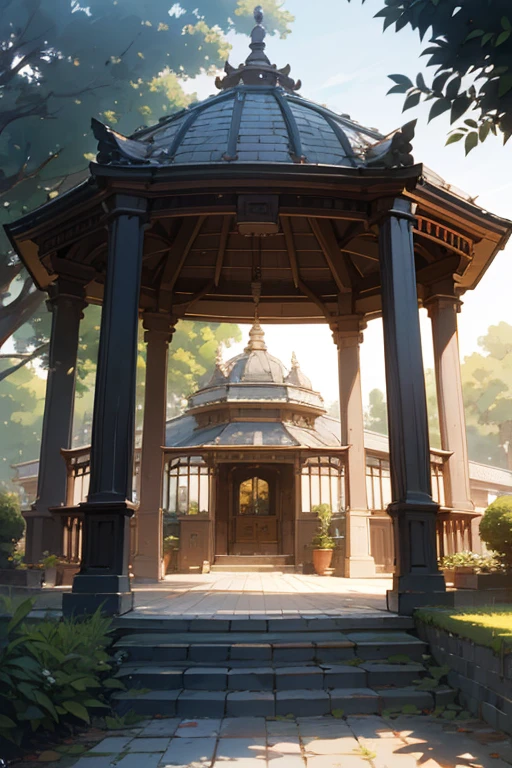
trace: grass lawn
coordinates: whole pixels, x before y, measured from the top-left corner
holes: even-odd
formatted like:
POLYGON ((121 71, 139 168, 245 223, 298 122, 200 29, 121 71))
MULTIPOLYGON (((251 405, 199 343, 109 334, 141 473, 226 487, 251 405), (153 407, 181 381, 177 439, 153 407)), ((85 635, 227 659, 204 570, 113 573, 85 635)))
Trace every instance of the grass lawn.
POLYGON ((492 648, 495 652, 499 652, 503 644, 506 653, 512 652, 512 605, 506 605, 502 604, 485 607, 460 609, 432 608, 420 609, 415 613, 415 617, 426 624, 432 625, 464 638, 471 639, 474 643, 492 648))

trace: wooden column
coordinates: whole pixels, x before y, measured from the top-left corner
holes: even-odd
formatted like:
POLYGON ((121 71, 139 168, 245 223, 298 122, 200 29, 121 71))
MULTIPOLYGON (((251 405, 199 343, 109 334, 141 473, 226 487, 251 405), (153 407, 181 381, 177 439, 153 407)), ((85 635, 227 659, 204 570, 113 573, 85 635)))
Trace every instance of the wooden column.
POLYGON ((442 449, 452 452, 451 456, 445 461, 443 473, 446 505, 456 510, 474 511, 474 506, 471 500, 465 417, 461 377, 457 322, 457 314, 460 310, 461 302, 455 295, 438 295, 431 297, 425 302, 432 324, 438 407, 442 449))
POLYGON ((382 305, 386 372, 391 480, 393 501, 387 509, 393 520, 396 567, 392 591, 388 592, 389 609, 410 615, 415 607, 428 603, 438 604, 445 595, 444 580, 437 566, 436 537, 436 517, 439 506, 432 501, 431 488, 430 459, 426 399, 418 308, 412 227, 414 219, 410 203, 402 199, 382 201, 381 216, 379 227, 379 249, 382 291, 382 305))
POLYGON ((80 504, 84 514, 82 561, 80 573, 75 576, 72 593, 63 596, 63 610, 65 614, 94 612, 101 604, 104 613, 114 615, 128 612, 133 607, 133 595, 130 588, 128 569, 130 537, 130 518, 133 513, 132 493, 139 294, 147 203, 145 199, 126 195, 117 195, 110 200, 109 246, 98 359, 92 432, 90 489, 87 502, 80 504))
POLYGON ((173 320, 167 315, 146 312, 143 317, 144 337, 147 346, 144 415, 140 473, 140 481, 141 487, 139 508, 137 512, 137 550, 133 562, 134 575, 138 578, 156 581, 162 578, 162 554, 163 550, 162 517, 163 460, 161 447, 165 444, 165 428, 166 424, 168 349, 174 330, 173 320))
POLYGON ((366 458, 364 444, 364 424, 361 382, 359 346, 363 339, 362 332, 366 324, 361 316, 347 315, 338 318, 331 326, 334 341, 338 349, 339 391, 341 434, 341 444, 349 447, 346 466, 347 478, 347 500, 345 546, 345 561, 344 576, 355 578, 375 576, 375 563, 370 551, 370 513, 367 506, 366 481, 366 458))
POLYGON ((45 551, 58 555, 62 554, 62 526, 60 520, 55 520, 48 508, 66 504, 67 469, 61 453, 61 448, 71 448, 76 376, 76 367, 80 321, 83 309, 86 305, 84 285, 64 278, 59 278, 49 291, 48 308, 52 314, 49 360, 39 464, 37 496, 31 510, 24 513, 27 525, 25 559, 28 563, 38 563, 45 551))

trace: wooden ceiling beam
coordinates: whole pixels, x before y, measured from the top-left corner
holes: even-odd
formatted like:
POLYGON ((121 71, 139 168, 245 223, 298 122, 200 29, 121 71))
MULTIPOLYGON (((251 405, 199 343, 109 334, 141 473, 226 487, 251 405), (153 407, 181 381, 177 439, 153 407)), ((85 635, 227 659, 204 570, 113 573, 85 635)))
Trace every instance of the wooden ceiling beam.
POLYGON ((339 245, 330 220, 309 218, 308 220, 312 230, 323 252, 337 286, 340 293, 348 293, 352 291, 352 280, 339 245))
POLYGON ((230 229, 232 218, 231 216, 225 216, 222 223, 222 227, 220 237, 220 241, 216 259, 214 279, 214 285, 218 287, 220 279, 228 238, 230 233, 230 229))
POLYGON ((205 220, 206 216, 199 216, 184 219, 177 235, 169 251, 166 263, 161 279, 161 290, 172 292, 181 270, 189 252, 205 220))
POLYGON ((281 217, 281 223, 286 243, 288 256, 294 284, 295 288, 298 288, 300 280, 299 273, 297 256, 293 234, 289 219, 285 217, 281 217))

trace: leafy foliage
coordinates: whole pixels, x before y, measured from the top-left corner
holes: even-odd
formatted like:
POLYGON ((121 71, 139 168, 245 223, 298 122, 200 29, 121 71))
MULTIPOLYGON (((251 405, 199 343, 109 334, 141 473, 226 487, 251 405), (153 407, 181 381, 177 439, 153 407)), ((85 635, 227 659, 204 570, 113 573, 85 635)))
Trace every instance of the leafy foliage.
MULTIPOLYGON (((96 145, 89 127, 92 116, 127 134, 144 124, 149 124, 188 105, 195 97, 185 85, 187 78, 217 70, 227 59, 230 47, 225 34, 232 30, 246 33, 253 23, 253 3, 246 0, 197 0, 172 4, 159 0, 91 0, 83 5, 76 0, 0 0, 3 32, 0 36, 0 96, 2 100, 0 135, 0 225, 59 195, 86 177, 88 162, 95 158, 96 145)), ((45 295, 32 289, 32 282, 10 251, 5 238, 0 241, 0 346, 27 322, 42 303, 45 295)), ((294 18, 282 8, 281 0, 269 0, 265 9, 267 30, 285 37, 294 18)))
POLYGON ((335 542, 329 532, 332 519, 332 510, 329 504, 323 503, 312 507, 312 512, 316 514, 318 519, 318 531, 312 540, 312 545, 314 549, 333 549, 335 545, 335 542))
POLYGON ((487 573, 501 571, 501 560, 495 555, 482 555, 468 551, 463 551, 444 556, 439 561, 439 566, 444 569, 454 569, 460 567, 473 567, 476 573, 487 573))
POLYGON ((468 425, 477 427, 480 433, 487 436, 491 449, 495 446, 495 463, 512 468, 512 326, 504 321, 494 326, 490 326, 485 336, 478 339, 478 343, 482 350, 466 357, 461 369, 464 393, 464 398, 468 425))
POLYGON ((25 527, 25 523, 20 511, 20 507, 18 497, 13 493, 0 492, 0 569, 15 568, 14 552, 18 541, 22 538, 25 527))
POLYGON ((480 523, 480 534, 483 541, 490 549, 494 551, 499 559, 508 569, 512 569, 512 496, 503 496, 498 498, 488 506, 484 514, 480 523))
POLYGON ((505 646, 506 653, 512 651, 512 609, 510 605, 494 605, 489 607, 452 609, 434 608, 423 608, 415 611, 415 619, 426 624, 438 627, 458 636, 471 640, 477 644, 492 648, 497 653, 505 646))
POLYGON ((396 32, 408 26, 417 31, 422 41, 428 32, 430 45, 423 50, 422 55, 427 56, 427 67, 435 68, 435 75, 429 85, 419 73, 414 81, 402 74, 389 75, 394 84, 389 93, 405 94, 404 110, 417 106, 421 100, 431 102, 429 120, 449 112, 451 124, 456 123, 470 110, 471 116, 460 123, 448 139, 447 144, 464 139, 466 155, 490 134, 502 134, 505 144, 512 134, 512 13, 509 0, 385 0, 385 6, 375 15, 384 19, 384 29, 394 26, 396 32))
POLYGON ((23 623, 34 604, 34 600, 25 600, 15 607, 6 600, 7 611, 13 613, 8 625, 2 624, 0 660, 0 741, 7 740, 19 745, 32 733, 41 730, 53 731, 63 726, 90 722, 91 712, 109 711, 108 696, 113 690, 125 688, 114 676, 114 662, 106 651, 110 643, 110 620, 102 616, 99 610, 87 620, 42 621, 36 624, 23 623))

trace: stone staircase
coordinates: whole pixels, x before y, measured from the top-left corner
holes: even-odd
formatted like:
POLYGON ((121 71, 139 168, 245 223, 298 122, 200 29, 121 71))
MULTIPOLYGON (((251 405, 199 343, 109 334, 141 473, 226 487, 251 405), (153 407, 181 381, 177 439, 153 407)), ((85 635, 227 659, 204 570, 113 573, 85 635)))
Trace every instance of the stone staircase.
POLYGON ((121 715, 131 710, 142 715, 193 718, 205 717, 280 716, 317 716, 331 713, 348 715, 380 713, 385 710, 402 710, 407 704, 421 710, 434 708, 435 702, 432 692, 416 689, 412 683, 427 674, 423 659, 428 645, 409 632, 413 629, 412 620, 406 617, 380 616, 375 618, 291 619, 198 619, 184 620, 162 619, 131 621, 115 644, 115 652, 122 652, 125 659, 118 674, 128 690, 116 695, 116 709, 121 715))
POLYGON ((211 569, 212 572, 229 572, 233 573, 240 572, 295 572, 292 555, 217 555, 211 569))

